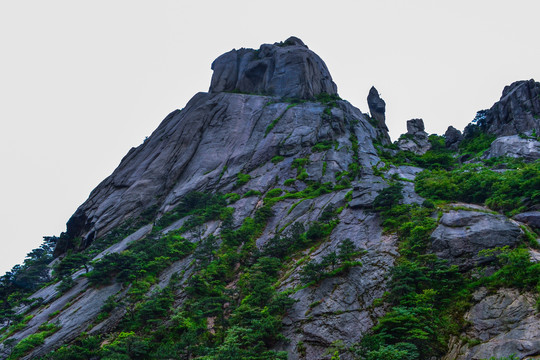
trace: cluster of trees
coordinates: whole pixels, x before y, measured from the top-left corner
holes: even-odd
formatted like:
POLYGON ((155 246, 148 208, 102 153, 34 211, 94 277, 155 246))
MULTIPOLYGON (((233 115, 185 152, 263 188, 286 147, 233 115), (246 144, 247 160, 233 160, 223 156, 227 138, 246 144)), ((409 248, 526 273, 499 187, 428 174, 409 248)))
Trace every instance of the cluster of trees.
POLYGON ((30 304, 35 303, 27 298, 30 294, 51 280, 48 265, 52 261, 52 256, 57 239, 56 237, 44 237, 44 241, 39 248, 35 249, 28 253, 25 260, 22 265, 15 265, 13 268, 0 278, 0 322, 5 323, 8 325, 22 319, 22 315, 19 315, 14 312, 13 308, 23 304, 30 304))
POLYGON ((320 262, 313 259, 307 262, 300 272, 300 278, 304 284, 314 284, 326 277, 335 275, 340 272, 345 270, 351 266, 358 266, 362 264, 359 262, 352 262, 353 259, 362 253, 350 239, 345 239, 340 243, 338 253, 332 251, 323 257, 320 262))

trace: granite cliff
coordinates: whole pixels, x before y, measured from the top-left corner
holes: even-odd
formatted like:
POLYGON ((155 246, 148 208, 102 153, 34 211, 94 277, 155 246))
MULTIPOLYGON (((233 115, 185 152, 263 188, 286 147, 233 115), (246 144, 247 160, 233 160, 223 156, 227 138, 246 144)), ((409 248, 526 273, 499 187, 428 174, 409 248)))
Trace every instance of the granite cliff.
POLYGON ((538 144, 538 82, 517 82, 506 88, 500 101, 463 132, 450 127, 444 137, 426 134, 421 118, 407 121, 408 132, 392 145, 385 120, 385 102, 374 87, 367 91, 368 115, 341 98, 324 62, 299 39, 292 37, 283 42, 230 51, 215 59, 209 92, 196 94, 183 109, 171 112, 141 146, 131 149, 115 171, 96 187, 67 223, 66 233, 52 239, 25 264, 2 278, 3 333, 0 345, 0 358, 20 359, 444 359, 533 358, 540 355, 538 300, 540 269, 537 234, 540 216, 540 177, 538 144))

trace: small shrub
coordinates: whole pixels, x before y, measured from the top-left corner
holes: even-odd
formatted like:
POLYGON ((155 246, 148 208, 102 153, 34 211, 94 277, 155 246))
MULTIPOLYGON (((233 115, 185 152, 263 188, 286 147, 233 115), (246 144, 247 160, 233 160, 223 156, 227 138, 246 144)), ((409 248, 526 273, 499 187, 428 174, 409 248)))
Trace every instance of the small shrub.
POLYGON ((284 160, 284 158, 285 157, 277 155, 279 156, 274 156, 271 160, 272 163, 275 164, 276 164, 284 160))
POLYGON ((247 183, 251 178, 252 177, 248 174, 238 173, 237 176, 237 180, 235 184, 235 187, 240 187, 247 183))

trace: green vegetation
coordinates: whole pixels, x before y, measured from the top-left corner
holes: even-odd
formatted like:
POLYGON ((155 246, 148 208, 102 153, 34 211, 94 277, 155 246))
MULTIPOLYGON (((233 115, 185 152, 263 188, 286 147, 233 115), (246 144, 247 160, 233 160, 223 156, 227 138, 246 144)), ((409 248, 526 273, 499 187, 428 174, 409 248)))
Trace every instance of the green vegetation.
POLYGON ((23 339, 18 343, 16 344, 7 360, 14 360, 19 359, 36 347, 44 343, 45 338, 51 335, 60 329, 57 325, 46 323, 39 327, 39 332, 30 335, 23 339))
POLYGON ((422 155, 417 155, 409 151, 400 151, 392 155, 392 153, 378 144, 378 150, 380 158, 388 165, 391 164, 398 166, 399 165, 411 165, 421 167, 427 169, 444 169, 449 170, 456 164, 452 151, 445 148, 444 142, 444 138, 436 135, 430 135, 429 138, 432 148, 422 155))
POLYGON ((485 204, 494 210, 501 211, 511 215, 540 204, 540 160, 533 163, 526 164, 515 170, 510 170, 503 172, 497 172, 478 164, 468 164, 451 171, 437 170, 425 170, 417 176, 415 188, 418 194, 431 200, 460 201, 481 204, 485 204))
POLYGON ((326 140, 319 142, 312 147, 312 151, 315 152, 320 152, 329 150, 334 147, 336 146, 337 142, 326 140))
POLYGON ((237 188, 242 186, 251 180, 251 176, 248 174, 238 173, 237 176, 237 180, 235 184, 236 189, 237 188))
POLYGON ((272 163, 275 164, 276 164, 284 160, 284 157, 282 156, 276 155, 278 156, 274 156, 271 160, 272 163))
POLYGON ((312 260, 305 264, 300 273, 300 277, 303 283, 307 285, 314 285, 326 278, 335 276, 342 273, 355 266, 360 266, 363 264, 358 261, 351 261, 356 257, 363 254, 363 251, 359 251, 350 239, 346 239, 340 243, 339 249, 339 253, 331 252, 323 257, 320 262, 312 260))
POLYGON ((250 190, 246 192, 243 197, 258 196, 262 195, 261 194, 261 192, 256 190, 250 190))

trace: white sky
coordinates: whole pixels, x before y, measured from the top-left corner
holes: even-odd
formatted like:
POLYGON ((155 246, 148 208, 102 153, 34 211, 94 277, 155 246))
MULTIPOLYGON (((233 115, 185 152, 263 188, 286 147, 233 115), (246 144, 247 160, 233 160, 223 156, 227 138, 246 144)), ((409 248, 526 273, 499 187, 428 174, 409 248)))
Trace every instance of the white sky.
POLYGON ((450 124, 462 130, 479 109, 489 108, 499 98, 504 86, 520 79, 540 78, 540 1, 421 0, 319 1, 314 0, 230 1, 42 0, 0 0, 0 162, 0 273, 23 261, 26 253, 40 244, 43 235, 59 235, 71 215, 99 182, 112 172, 129 149, 140 144, 170 111, 183 107, 197 91, 207 91, 211 76, 210 63, 219 55, 234 48, 252 47, 284 40, 291 35, 299 37, 326 62, 342 97, 367 113, 366 95, 374 84, 387 104, 387 123, 394 139, 405 131, 406 119, 423 117, 428 132, 442 134, 450 124))

